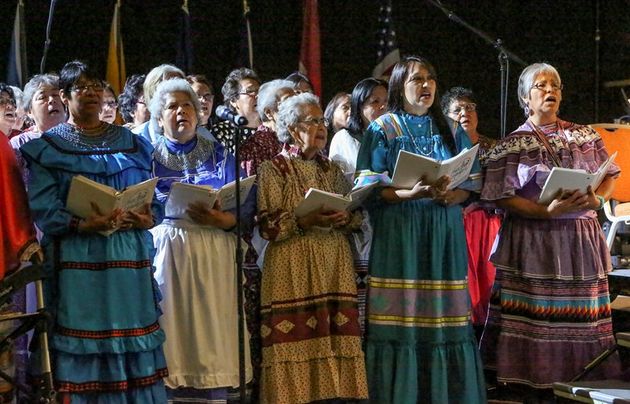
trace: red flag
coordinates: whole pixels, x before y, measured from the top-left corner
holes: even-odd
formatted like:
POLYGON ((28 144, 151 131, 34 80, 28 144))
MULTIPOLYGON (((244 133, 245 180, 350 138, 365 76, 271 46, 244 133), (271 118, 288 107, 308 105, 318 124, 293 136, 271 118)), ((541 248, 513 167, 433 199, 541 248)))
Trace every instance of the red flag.
POLYGON ((303 28, 299 67, 299 71, 307 76, 311 82, 316 95, 321 96, 322 91, 321 80, 321 66, 320 43, 319 14, 318 16, 318 4, 317 0, 303 0, 304 9, 303 28))

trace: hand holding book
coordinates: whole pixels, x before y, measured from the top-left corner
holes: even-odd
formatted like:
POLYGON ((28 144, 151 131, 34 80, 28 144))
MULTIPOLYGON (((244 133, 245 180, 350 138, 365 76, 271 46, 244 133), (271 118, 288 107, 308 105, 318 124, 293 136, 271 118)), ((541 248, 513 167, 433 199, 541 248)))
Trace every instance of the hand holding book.
POLYGON ((583 193, 579 190, 559 190, 557 196, 547 206, 547 211, 550 217, 555 217, 566 213, 577 212, 591 208, 595 208, 600 204, 591 186, 588 186, 587 193, 583 193))
POLYGON ((299 227, 304 230, 307 230, 313 227, 326 228, 332 227, 337 228, 347 225, 350 220, 351 214, 346 210, 331 210, 324 207, 318 209, 310 212, 305 215, 298 218, 297 221, 299 227))
POLYGON ((104 214, 95 202, 90 202, 92 213, 88 215, 79 222, 78 228, 81 233, 95 233, 97 232, 106 235, 110 234, 118 229, 120 219, 123 213, 122 209, 119 208, 115 209, 108 214, 104 214))
POLYGON ((201 225, 217 227, 225 230, 234 227, 236 224, 236 219, 235 215, 228 211, 223 211, 220 200, 218 198, 211 209, 208 204, 202 201, 193 202, 189 204, 186 213, 191 220, 196 223, 201 225))

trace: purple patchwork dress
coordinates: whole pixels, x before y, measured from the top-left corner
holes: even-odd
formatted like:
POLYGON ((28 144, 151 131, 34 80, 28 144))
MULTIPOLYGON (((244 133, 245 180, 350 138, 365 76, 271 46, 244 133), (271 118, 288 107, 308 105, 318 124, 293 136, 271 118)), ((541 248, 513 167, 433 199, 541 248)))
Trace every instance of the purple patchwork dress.
MULTIPOLYGON (((610 257, 595 210, 586 210, 546 220, 525 218, 508 212, 499 234, 498 244, 491 258, 497 269, 497 274, 486 334, 481 344, 488 368, 496 366, 498 382, 525 384, 535 388, 550 388, 553 382, 565 382, 571 380, 586 365, 614 343, 607 275, 611 268, 610 257)), ((509 136, 501 141, 490 151, 486 161, 487 169, 481 198, 488 201, 518 196, 537 202, 543 186, 554 165, 554 159, 548 152, 529 123, 525 123, 509 136)), ((539 127, 564 168, 583 169, 593 173, 609 156, 599 135, 590 127, 559 120, 555 124, 539 127)), ((616 362, 599 368, 608 376, 615 371, 616 362)), ((607 175, 617 176, 621 170, 612 164, 607 175)))

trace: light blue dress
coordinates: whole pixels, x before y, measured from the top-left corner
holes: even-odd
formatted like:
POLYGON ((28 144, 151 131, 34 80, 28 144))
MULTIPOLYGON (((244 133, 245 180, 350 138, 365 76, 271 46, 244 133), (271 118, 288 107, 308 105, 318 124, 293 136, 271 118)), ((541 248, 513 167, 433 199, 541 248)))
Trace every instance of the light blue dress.
MULTIPOLYGON (((457 205, 446 207, 435 203, 429 198, 390 204, 381 199, 377 190, 367 205, 374 230, 369 266, 368 307, 368 320, 366 342, 366 360, 371 403, 413 403, 417 402, 448 403, 458 402, 481 403, 486 401, 483 371, 470 321, 470 303, 467 290, 467 254, 461 206, 457 205)), ((406 150, 440 160, 452 157, 431 117, 399 113, 385 115, 373 122, 366 131, 358 157, 357 168, 364 183, 378 178, 383 182, 384 172, 393 173, 399 150, 406 150)), ((458 151, 472 145, 464 130, 457 129, 455 138, 458 151)), ((480 183, 470 180, 459 187, 471 190, 479 189, 480 183)), ((479 171, 477 162, 474 171, 479 171)))
MULTIPOLYGON (((36 224, 43 233, 42 245, 45 250, 45 268, 48 278, 45 283, 46 305, 53 315, 54 325, 50 343, 52 352, 54 379, 62 400, 69 397, 72 403, 166 403, 166 396, 162 380, 167 374, 162 348, 165 337, 159 325, 159 294, 153 280, 153 245, 150 233, 145 230, 119 230, 108 237, 77 232, 78 219, 64 207, 72 178, 78 174, 119 190, 150 178, 152 149, 148 142, 119 126, 107 125, 101 135, 88 137, 78 132, 73 126, 63 123, 21 147, 21 151, 30 169, 29 202, 36 224)), ((163 215, 161 206, 154 197, 152 209, 154 219, 159 223, 163 215)))

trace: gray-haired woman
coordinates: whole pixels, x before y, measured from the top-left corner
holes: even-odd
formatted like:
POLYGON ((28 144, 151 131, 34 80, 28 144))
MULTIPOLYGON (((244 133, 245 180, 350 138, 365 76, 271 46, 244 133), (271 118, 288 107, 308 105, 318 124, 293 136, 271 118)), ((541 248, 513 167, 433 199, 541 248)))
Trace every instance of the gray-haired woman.
MULTIPOLYGON (((167 335, 167 341, 164 347, 169 373, 165 381, 173 400, 182 397, 221 402, 227 398, 227 389, 239 385, 238 360, 236 271, 234 255, 236 238, 229 230, 236 225, 236 217, 232 212, 222 211, 219 202, 212 206, 199 202, 189 204, 185 218, 167 216, 163 223, 152 230, 157 251, 155 259, 155 278, 163 295, 161 324, 167 335)), ((235 159, 219 144, 196 134, 199 119, 200 105, 198 97, 186 80, 177 78, 161 82, 153 95, 150 107, 151 116, 157 120, 163 136, 158 137, 153 156, 153 172, 159 179, 157 190, 158 199, 164 203, 172 187, 175 182, 210 186, 216 190, 235 179, 235 159)), ((247 376, 251 379, 251 366, 247 365, 247 376)))
POLYGON ((261 403, 309 402, 339 398, 348 399, 367 399, 367 387, 364 361, 361 344, 352 255, 344 232, 360 226, 361 216, 344 211, 318 210, 298 218, 294 211, 310 187, 330 192, 344 193, 350 190, 341 170, 320 153, 326 145, 327 135, 325 122, 318 98, 311 94, 305 93, 287 99, 281 103, 278 114, 277 131, 279 140, 285 144, 281 154, 261 165, 259 172, 258 210, 262 236, 270 241, 266 251, 262 279, 261 302, 263 355, 261 385, 261 403))
POLYGON ((59 85, 59 76, 52 74, 35 75, 25 86, 23 98, 24 102, 24 107, 34 121, 35 125, 11 139, 11 146, 16 150, 28 141, 40 137, 42 133, 65 121, 66 117, 64 106, 61 100, 59 85))
POLYGON ((570 380, 598 355, 614 345, 608 289, 607 272, 611 270, 610 257, 596 213, 612 193, 619 168, 611 164, 606 177, 600 186, 585 193, 575 190, 566 190, 549 203, 540 203, 538 199, 542 188, 553 167, 577 168, 595 172, 609 156, 601 138, 592 128, 561 120, 558 115, 562 94, 562 83, 556 68, 544 63, 536 63, 524 69, 519 79, 518 96, 528 120, 487 154, 485 182, 481 198, 494 202, 507 213, 499 234, 498 245, 491 259, 497 268, 495 301, 491 305, 487 329, 482 344, 488 361, 492 362, 496 353, 497 378, 501 381, 539 390, 551 388, 553 382, 570 380))

